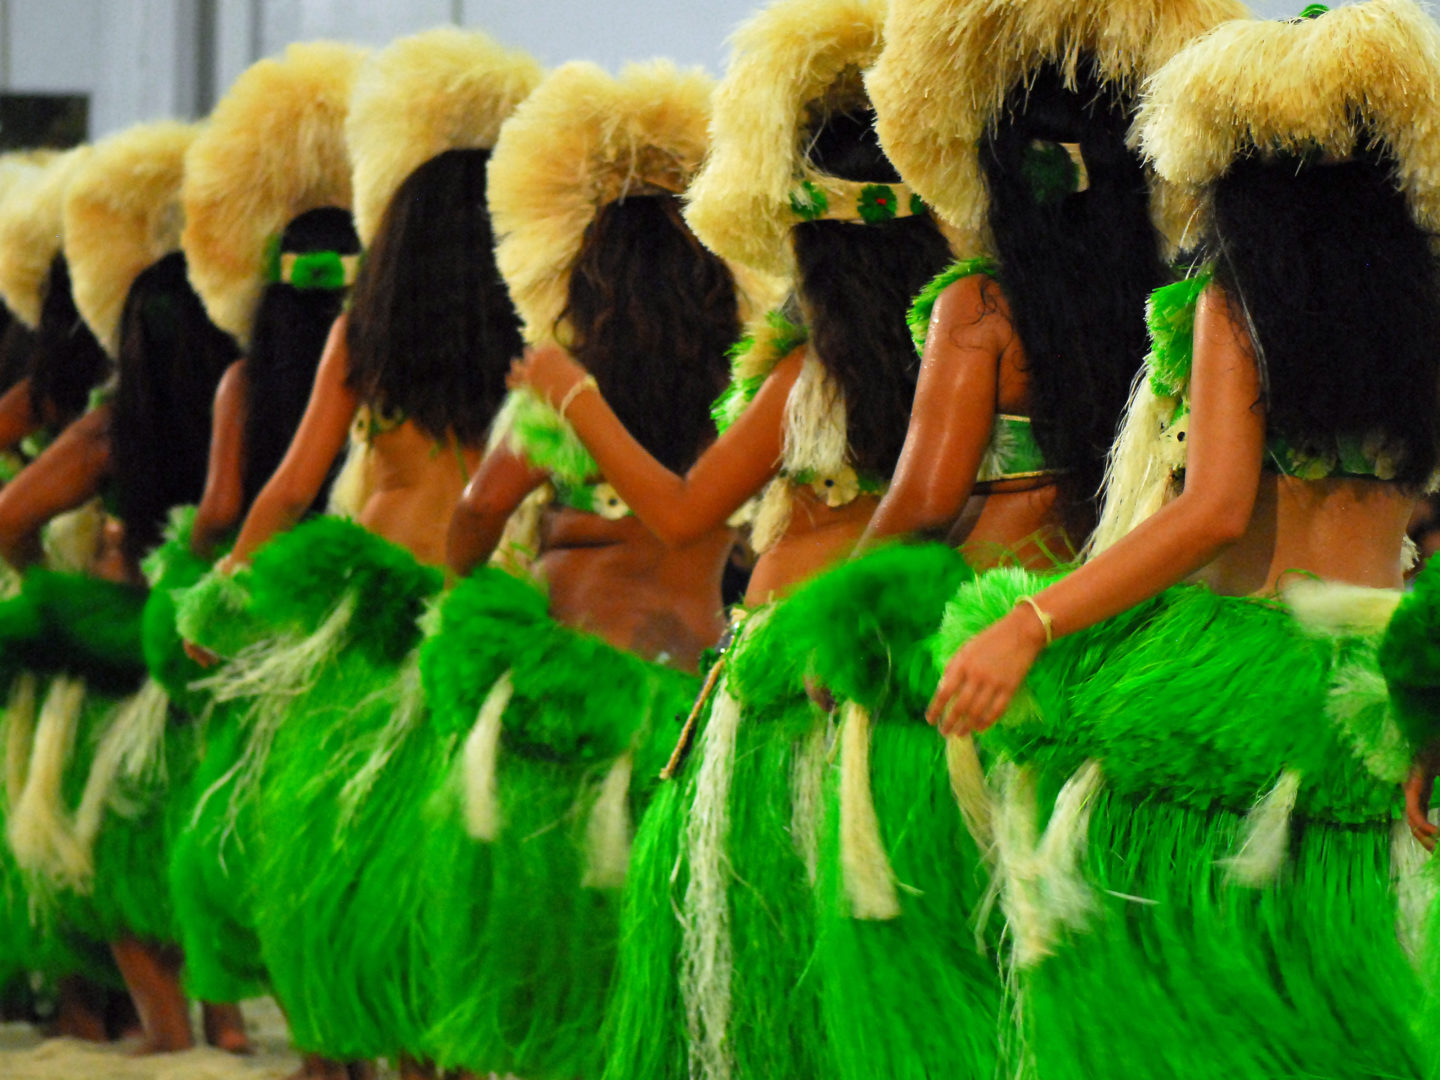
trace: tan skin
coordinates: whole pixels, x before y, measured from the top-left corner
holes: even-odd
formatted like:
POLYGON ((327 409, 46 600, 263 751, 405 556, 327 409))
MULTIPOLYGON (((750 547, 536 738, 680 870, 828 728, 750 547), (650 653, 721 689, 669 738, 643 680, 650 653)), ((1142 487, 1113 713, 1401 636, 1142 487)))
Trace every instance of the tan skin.
MULTIPOLYGON (((444 536, 439 526, 458 499, 468 471, 479 459, 478 451, 455 444, 440 445, 408 421, 374 437, 371 444, 369 498, 358 516, 359 525, 409 550, 421 562, 437 566, 444 563, 444 536)), ((232 553, 222 564, 230 568, 248 561, 268 539, 295 526, 315 501, 335 461, 347 445, 349 429, 362 402, 347 384, 349 357, 345 338, 346 316, 342 315, 332 327, 304 415, 281 465, 254 501, 232 553)))
POLYGON ((18 382, 0 397, 0 449, 11 449, 42 426, 45 420, 34 407, 31 390, 31 382, 28 377, 18 382))
MULTIPOLYGON (((626 430, 598 392, 586 389, 575 395, 565 415, 606 476, 646 528, 667 545, 678 548, 722 531, 728 518, 778 474, 781 464, 785 406, 806 357, 802 346, 779 362, 746 410, 701 456, 683 477, 658 463, 626 430)), ((849 555, 877 506, 876 497, 863 495, 843 507, 831 508, 805 488, 796 487, 790 520, 781 538, 758 557, 745 600, 752 606, 773 599, 849 555)), ((555 405, 561 404, 586 374, 564 350, 549 346, 528 351, 512 370, 512 385, 529 385, 555 405)))
MULTIPOLYGON (((1262 471, 1265 431, 1258 372, 1247 332, 1221 289, 1212 283, 1201 297, 1196 316, 1185 489, 1178 497, 1081 568, 1035 595, 1036 603, 1051 616, 1054 637, 1074 633, 1121 612, 1186 579, 1200 581, 1226 595, 1272 594, 1289 571, 1301 571, 1363 586, 1399 588, 1403 580, 1399 551, 1415 499, 1392 483, 1355 479, 1303 481, 1262 471)), ((1047 641, 1042 621, 1023 603, 957 651, 949 661, 926 716, 946 736, 984 730, 1002 715, 1047 641)))
POLYGON ((193 552, 204 559, 210 557, 223 536, 239 521, 244 508, 244 468, 247 397, 246 363, 243 359, 230 364, 217 386, 213 406, 211 437, 205 484, 192 529, 190 545, 193 552))
POLYGON ((1029 386, 1023 349, 1013 329, 1007 303, 1000 289, 986 276, 976 274, 953 283, 938 298, 931 317, 906 440, 890 486, 866 529, 861 547, 888 537, 940 532, 980 570, 1006 559, 1037 567, 1052 565, 1055 558, 1072 555, 1076 547, 1063 522, 1055 484, 1045 477, 976 484, 976 478, 997 414, 1028 415, 1029 386))

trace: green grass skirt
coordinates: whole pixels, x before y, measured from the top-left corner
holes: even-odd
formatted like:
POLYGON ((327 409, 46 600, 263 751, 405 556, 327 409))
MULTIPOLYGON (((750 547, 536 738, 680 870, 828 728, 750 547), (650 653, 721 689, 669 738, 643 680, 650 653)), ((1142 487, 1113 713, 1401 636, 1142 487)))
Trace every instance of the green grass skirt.
POLYGON ((426 863, 432 886, 426 917, 436 977, 437 1012, 427 1051, 441 1065, 543 1078, 597 1077, 604 1061, 599 1031, 608 995, 619 927, 620 891, 627 859, 636 871, 625 822, 639 815, 698 686, 695 678, 646 661, 555 622, 547 615, 544 595, 534 586, 487 568, 458 585, 441 608, 439 627, 423 648, 422 663, 435 737, 449 756, 427 805, 431 816, 426 863), (502 676, 513 690, 502 713, 485 723, 482 707, 502 676), (488 730, 493 768, 476 765, 488 730), (490 807, 487 826, 477 827, 477 806, 490 807), (599 842, 608 822, 619 848, 599 842))
MULTIPOLYGON (((301 1049, 344 1061, 396 1055, 417 1045, 427 1022, 428 961, 418 953, 420 917, 426 902, 417 856, 425 833, 411 797, 431 773, 413 653, 425 600, 440 587, 440 575, 397 547, 346 520, 318 517, 271 541, 228 589, 241 588, 227 603, 240 608, 255 643, 233 655, 216 681, 216 693, 242 712, 214 733, 211 799, 191 823, 200 899, 207 902, 224 889, 234 849, 245 902, 198 910, 216 934, 230 916, 246 940, 253 925, 265 971, 301 1049)), ((242 982, 259 977, 257 968, 237 963, 232 943, 215 943, 219 974, 242 982)))
MULTIPOLYGON (((1217 596, 1200 586, 1182 586, 1045 650, 1011 712, 981 740, 994 759, 996 879, 1011 946, 1019 1038, 1015 1060, 1043 1079, 1134 1078, 1410 1077, 1420 1074, 1412 1030, 1417 978, 1398 939, 1397 852, 1398 783, 1408 760, 1374 660, 1379 631, 1307 631, 1280 603, 1217 596), (1099 761, 1099 785, 1078 786, 1087 775, 1083 762, 1099 761)), ((983 576, 956 594, 936 643, 937 663, 1045 581, 1004 570, 983 576)))
POLYGON ((797 609, 795 645, 806 653, 809 675, 828 688, 840 703, 841 737, 826 787, 818 881, 818 946, 815 964, 822 989, 825 1026, 836 1075, 857 1080, 879 1076, 913 1080, 937 1076, 991 1076, 997 1059, 1001 983, 991 934, 978 932, 968 914, 979 910, 986 886, 976 850, 951 791, 943 741, 923 721, 923 711, 936 681, 928 643, 957 587, 973 576, 962 556, 943 544, 886 547, 821 575, 796 593, 790 604, 797 609), (883 912, 855 902, 849 891, 842 838, 842 770, 854 747, 846 741, 847 703, 864 707, 868 722, 868 781, 885 887, 883 912))
POLYGON ((211 575, 211 560, 196 558, 188 547, 194 508, 184 508, 174 515, 168 540, 145 562, 152 587, 145 611, 143 645, 151 675, 165 686, 177 711, 195 728, 197 762, 186 784, 173 790, 176 825, 170 846, 169 879, 176 924, 185 959, 184 975, 187 989, 196 999, 213 1003, 233 1003, 267 992, 268 982, 254 925, 253 866, 258 840, 255 829, 255 794, 258 769, 244 770, 252 727, 244 704, 217 701, 203 688, 210 673, 186 656, 178 623, 182 607, 187 613, 186 634, 205 645, 219 639, 233 649, 245 623, 223 604, 205 604, 205 595, 223 588, 211 575))

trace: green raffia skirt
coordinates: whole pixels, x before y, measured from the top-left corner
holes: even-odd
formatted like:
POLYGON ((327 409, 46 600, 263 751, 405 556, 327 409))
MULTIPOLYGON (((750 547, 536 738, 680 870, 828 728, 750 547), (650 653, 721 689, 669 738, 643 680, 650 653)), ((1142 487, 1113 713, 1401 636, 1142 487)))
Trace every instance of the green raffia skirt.
MULTIPOLYGON (((990 868, 1006 926, 1019 1026, 1011 1060, 1044 1080, 1153 1078, 1408 1077, 1420 1075, 1412 1023, 1418 980, 1401 941, 1407 930, 1399 901, 1417 857, 1399 817, 1399 786, 1412 756, 1376 661, 1385 620, 1399 594, 1305 586, 1287 595, 1309 627, 1278 602, 1217 596, 1200 586, 1181 586, 1045 650, 1007 716, 979 740, 991 762, 978 829, 994 847, 990 868)), ((1022 572, 996 571, 959 590, 935 644, 937 666, 968 638, 1046 583, 1022 572)))
MULTIPOLYGON (((926 994, 923 985, 887 986, 894 1000, 876 999, 866 982, 874 965, 891 964, 894 937, 843 916, 817 922, 817 886, 824 897, 826 848, 833 845, 824 810, 832 737, 830 718, 808 698, 807 678, 845 701, 862 701, 887 721, 899 720, 930 662, 920 643, 938 624, 945 602, 970 572, 956 552, 937 546, 886 549, 822 575, 787 599, 748 617, 726 655, 725 670, 682 773, 663 788, 641 824, 625 906, 619 974, 607 1026, 608 1077, 900 1076, 917 1062, 916 1047, 937 1037, 904 1035, 907 1008, 926 994)), ((894 788, 879 805, 895 827, 902 858, 928 859, 945 841, 966 842, 952 803, 932 782, 934 746, 918 757, 923 784, 894 788), (937 803, 955 822, 919 813, 937 803)), ((993 1033, 995 1008, 991 999, 972 1021, 993 1033)), ((889 722, 877 730, 877 746, 902 725, 889 722)), ((989 991, 996 979, 983 971, 978 981, 989 991)), ((939 996, 954 978, 927 1001, 933 1016, 939 996)), ((946 1018, 947 1038, 957 1027, 952 1014, 946 1018)))
MULTIPOLYGON (((23 721, 29 736, 9 739, 13 808, 6 825, 18 861, 22 865, 39 931, 47 941, 106 942, 126 935, 159 943, 176 941, 166 870, 174 816, 169 793, 193 765, 194 740, 190 730, 172 725, 168 700, 159 686, 145 682, 141 634, 144 592, 85 576, 38 571, 27 573, 20 594, 5 602, 0 613, 0 634, 7 663, 21 666, 39 679, 34 707, 23 721)), ((13 708, 8 721, 14 733, 18 715, 13 708)))
POLYGON ((617 944, 621 888, 638 861, 630 846, 630 823, 644 807, 698 685, 695 678, 638 658, 550 619, 545 596, 535 585, 486 568, 455 587, 441 606, 439 626, 422 649, 422 668, 435 733, 447 759, 430 796, 426 871, 431 884, 426 920, 431 954, 436 957, 436 1021, 425 1050, 439 1065, 544 1078, 597 1077, 604 1063, 600 1032, 617 944))
POLYGON ((928 644, 957 588, 974 575, 961 555, 944 544, 888 546, 831 570, 798 590, 787 606, 795 609, 794 646, 805 654, 807 674, 835 696, 838 727, 824 794, 816 894, 818 927, 815 966, 820 982, 826 1033, 836 1075, 857 1080, 878 1076, 906 1080, 943 1076, 991 1077, 997 1064, 1001 994, 993 925, 977 927, 967 915, 980 908, 987 881, 952 788, 945 745, 923 719, 936 680, 928 644))
POLYGON ((176 824, 171 843, 169 880, 177 930, 185 958, 186 989, 197 999, 213 1003, 237 1002, 266 992, 268 984, 254 925, 253 864, 258 843, 254 809, 260 759, 252 753, 251 712, 242 702, 216 700, 206 687, 213 673, 199 666, 184 653, 182 639, 194 640, 228 655, 256 642, 255 623, 247 618, 228 579, 211 573, 211 560, 196 558, 188 548, 195 508, 175 510, 166 542, 147 559, 146 570, 153 586, 145 609, 144 650, 152 677, 167 688, 174 708, 196 729, 197 761, 188 782, 173 793, 176 824))
MULTIPOLYGON (((206 874, 227 873, 227 834, 245 845, 240 867, 249 914, 237 913, 244 933, 251 918, 263 965, 299 1048, 344 1061, 395 1056, 418 1045, 424 1032, 430 971, 419 949, 418 925, 426 902, 418 857, 425 833, 413 792, 431 775, 414 651, 419 636, 417 619, 441 583, 439 571, 419 565, 408 552, 343 519, 317 517, 272 540, 226 588, 254 643, 235 652, 212 684, 217 696, 245 710, 236 729, 216 734, 210 800, 192 820, 192 838, 206 874)), ((224 975, 254 978, 260 973, 236 964, 221 945, 214 950, 224 975)), ((205 887, 205 901, 224 887, 223 875, 205 887)), ((201 919, 231 914, 200 909, 201 919)))

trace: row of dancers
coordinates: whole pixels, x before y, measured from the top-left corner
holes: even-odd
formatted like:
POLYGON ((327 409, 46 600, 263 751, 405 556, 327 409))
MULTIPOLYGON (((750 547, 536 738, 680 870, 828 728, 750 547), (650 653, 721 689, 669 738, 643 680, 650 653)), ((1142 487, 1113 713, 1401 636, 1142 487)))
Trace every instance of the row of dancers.
POLYGON ((1427 1077, 1440 1069, 1440 967, 1431 948, 1430 796, 1437 754, 1436 570, 1409 571, 1405 527, 1440 464, 1440 26, 1413 0, 1371 0, 1267 22, 1229 0, 775 0, 739 28, 722 81, 657 60, 610 74, 586 62, 543 68, 478 31, 430 30, 375 51, 309 42, 247 69, 202 123, 152 123, 75 150, 0 158, 0 443, 11 454, 0 498, 0 665, 4 672, 0 981, 57 986, 70 1030, 102 1034, 93 987, 125 987, 152 1051, 191 1045, 187 994, 203 1002, 207 1039, 243 1051, 239 1001, 273 993, 311 1076, 356 1077, 384 1058, 410 1077, 505 1072, 529 1078, 972 1077, 1427 1077))

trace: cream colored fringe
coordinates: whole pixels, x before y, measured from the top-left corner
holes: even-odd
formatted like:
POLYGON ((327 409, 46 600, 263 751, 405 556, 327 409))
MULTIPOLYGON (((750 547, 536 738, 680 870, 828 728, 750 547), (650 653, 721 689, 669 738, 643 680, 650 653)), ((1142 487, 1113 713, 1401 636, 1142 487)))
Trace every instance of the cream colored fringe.
POLYGON ((631 822, 628 797, 633 768, 633 755, 628 752, 616 759, 601 784, 599 793, 591 812, 586 831, 586 866, 582 887, 601 889, 618 889, 623 887, 629 864, 631 837, 631 822))
POLYGON ((1012 941, 1013 960, 1018 969, 1027 969, 1052 952, 1061 928, 1081 926, 1093 907, 1094 897, 1079 864, 1086 843, 1093 800, 1104 782, 1099 762, 1091 760, 1082 765, 1060 790, 1046 832, 1037 838, 1035 777, 1031 769, 1007 764, 998 767, 1002 794, 996 818, 994 884, 1012 941))
POLYGON ((390 711, 390 719, 377 735, 375 744, 365 761, 344 784, 340 794, 341 824, 346 824, 365 799, 403 741, 419 727, 424 716, 424 694, 419 663, 419 648, 411 650, 400 666, 395 677, 368 699, 358 704, 357 709, 369 709, 378 700, 383 700, 390 711))
POLYGON ((1257 802, 1247 815, 1242 838, 1237 853, 1221 861, 1231 882, 1246 887, 1261 888, 1273 883, 1282 869, 1288 853, 1291 818, 1302 779, 1299 770, 1285 769, 1269 792, 1257 802))
POLYGON ((62 791, 66 766, 71 758, 79 720, 86 696, 85 682, 78 678, 58 677, 53 680, 40 711, 26 781, 7 823, 7 835, 18 864, 24 869, 66 882, 82 881, 88 862, 74 835, 62 791))
POLYGON ((686 824, 685 849, 688 858, 689 878, 681 910, 682 946, 681 987, 686 1013, 690 1077, 694 1080, 729 1080, 733 1066, 728 1047, 733 952, 727 895, 730 871, 726 854, 730 824, 729 807, 737 734, 741 719, 740 705, 730 693, 727 678, 717 689, 704 735, 701 761, 695 781, 695 792, 686 824))
POLYGON ((1156 397, 1143 369, 1138 376, 1117 438, 1107 463, 1100 521, 1086 546, 1085 555, 1090 556, 1106 549, 1165 505, 1171 496, 1173 469, 1183 463, 1184 444, 1163 438, 1163 427, 1173 413, 1174 399, 1156 397))
POLYGON ((127 797, 124 781, 163 780, 165 772, 164 741, 168 719, 169 697, 162 685, 148 678, 139 691, 124 701, 116 710, 96 751, 75 818, 75 837, 87 861, 86 878, 93 874, 93 847, 106 815, 112 809, 123 816, 135 817, 144 807, 134 805, 127 797))
POLYGON ((511 673, 507 671, 496 680, 481 705, 476 721, 464 744, 463 753, 464 779, 464 813, 467 831, 472 838, 482 842, 492 842, 498 837, 501 825, 497 785, 497 768, 503 717, 513 693, 511 673))
POLYGON ((1401 819, 1392 825, 1391 872, 1397 898, 1397 936, 1411 960, 1418 963, 1426 951, 1429 914, 1437 895, 1437 885, 1434 875, 1426 870, 1431 856, 1410 832, 1407 822, 1401 819))
POLYGON ((823 809, 824 775, 827 761, 828 721, 818 716, 811 730, 805 735, 794 760, 791 779, 792 805, 791 836, 796 853, 805 866, 808 879, 812 885, 816 882, 818 873, 820 826, 823 809))
POLYGON ((6 738, 5 789, 7 807, 18 806, 27 777, 36 719, 37 679, 32 672, 24 672, 13 681, 6 709, 6 738))
POLYGON ((840 856, 844 887, 854 919, 885 920, 897 918, 901 913, 894 875, 885 850, 871 791, 869 760, 870 738, 870 714, 864 707, 854 702, 846 702, 842 707, 840 738, 840 856))

